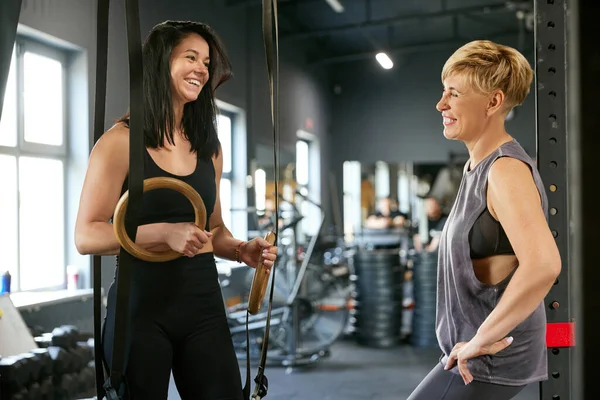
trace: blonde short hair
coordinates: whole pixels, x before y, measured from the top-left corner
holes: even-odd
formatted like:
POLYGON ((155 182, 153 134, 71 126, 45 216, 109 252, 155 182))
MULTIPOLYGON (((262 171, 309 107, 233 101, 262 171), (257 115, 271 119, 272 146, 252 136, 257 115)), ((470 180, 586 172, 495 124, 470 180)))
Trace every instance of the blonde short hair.
POLYGON ((505 109, 509 110, 523 103, 530 91, 530 87, 533 79, 533 70, 526 58, 516 49, 486 40, 477 40, 466 44, 454 52, 446 62, 442 71, 442 81, 453 75, 464 75, 472 88, 481 94, 489 94, 496 90, 501 90, 505 95, 505 109))

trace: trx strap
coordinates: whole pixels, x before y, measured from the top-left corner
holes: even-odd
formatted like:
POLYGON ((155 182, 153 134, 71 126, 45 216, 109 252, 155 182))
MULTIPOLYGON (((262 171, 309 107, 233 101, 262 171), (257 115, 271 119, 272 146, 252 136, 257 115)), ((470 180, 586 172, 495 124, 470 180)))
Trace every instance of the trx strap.
MULTIPOLYGON (((279 55, 277 0, 262 0, 262 25, 270 93, 271 118, 273 133, 273 148, 275 191, 275 238, 278 239, 279 203, 279 169, 278 157, 279 135, 279 55)), ((271 313, 274 293, 275 265, 271 269, 271 289, 269 295, 268 309, 265 330, 262 343, 261 356, 257 375, 254 380, 256 385, 251 398, 253 400, 259 400, 266 397, 268 389, 268 379, 264 373, 266 362, 269 340, 271 313)), ((250 314, 246 312, 246 383, 243 390, 245 400, 250 400, 250 349, 248 320, 250 314)))
POLYGON ((22 0, 1 0, 0 3, 0 121, 2 116, 3 105, 12 56, 13 49, 16 38, 17 27, 20 14, 22 0))
MULTIPOLYGON (((129 200, 126 215, 126 230, 131 240, 135 241, 138 224, 137 204, 141 204, 143 192, 143 178, 144 174, 143 161, 144 144, 143 127, 144 117, 142 48, 139 18, 138 0, 126 0, 126 13, 129 65, 130 92, 129 149, 129 171, 128 180, 129 200)), ((96 381, 98 399, 117 400, 123 393, 122 384, 124 380, 125 359, 127 339, 127 315, 129 311, 129 296, 133 257, 121 248, 118 258, 116 280, 116 291, 114 333, 111 364, 109 368, 109 375, 106 381, 104 372, 101 330, 101 258, 94 255, 94 322, 96 381)), ((110 0, 98 0, 97 25, 97 53, 94 128, 94 142, 98 140, 104 131, 108 42, 109 12, 110 0)))
MULTIPOLYGON (((106 93, 108 38, 109 0, 98 0, 97 7, 97 31, 96 82, 94 112, 94 144, 99 140, 104 131, 106 93)), ((103 359, 102 336, 102 329, 101 325, 102 317, 102 291, 101 256, 93 256, 93 289, 94 327, 94 343, 95 365, 97 399, 100 400, 104 398, 104 392, 103 385, 105 378, 103 359)))

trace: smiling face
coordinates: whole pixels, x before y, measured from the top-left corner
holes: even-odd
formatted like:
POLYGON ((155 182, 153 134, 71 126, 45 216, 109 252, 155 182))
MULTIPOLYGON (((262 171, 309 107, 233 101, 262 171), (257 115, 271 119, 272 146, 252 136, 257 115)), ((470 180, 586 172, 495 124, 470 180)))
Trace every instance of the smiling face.
POLYGON ((476 92, 469 84, 464 75, 452 75, 443 81, 443 93, 441 98, 435 108, 442 113, 442 121, 444 129, 444 135, 447 139, 467 141, 475 139, 483 132, 489 119, 488 108, 490 97, 476 92))
POLYGON ((450 56, 444 65, 441 76, 444 88, 442 97, 436 107, 443 115, 444 136, 449 139, 471 142, 476 141, 487 131, 505 133, 504 122, 507 113, 514 107, 522 104, 529 92, 533 77, 533 71, 526 58, 515 49, 486 40, 476 40, 463 45, 450 56))
POLYGON ((192 33, 185 37, 172 51, 170 64, 172 97, 174 105, 182 106, 197 99, 202 89, 209 79, 209 73, 208 68, 210 60, 209 55, 209 45, 203 37, 197 34, 192 33))

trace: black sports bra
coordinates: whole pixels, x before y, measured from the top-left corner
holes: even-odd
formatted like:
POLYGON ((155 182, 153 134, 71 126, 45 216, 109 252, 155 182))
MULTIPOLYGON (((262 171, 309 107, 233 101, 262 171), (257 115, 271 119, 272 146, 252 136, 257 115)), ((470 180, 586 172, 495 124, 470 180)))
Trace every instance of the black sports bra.
POLYGON ((472 259, 479 259, 495 255, 513 255, 515 254, 511 244, 501 224, 491 214, 487 206, 484 211, 479 215, 469 233, 470 254, 472 259))
MULTIPOLYGON (((170 189, 157 189, 144 193, 140 215, 140 225, 161 222, 192 222, 195 218, 193 207, 184 195, 170 189)), ((201 196, 206 208, 207 217, 205 229, 210 230, 209 220, 214 208, 216 197, 215 171, 212 159, 205 160, 198 156, 196 168, 191 174, 184 176, 175 175, 163 170, 156 164, 147 150, 144 153, 144 179, 152 177, 171 177, 179 179, 191 185, 201 196)), ((126 178, 122 188, 122 194, 128 189, 128 179, 126 178)))

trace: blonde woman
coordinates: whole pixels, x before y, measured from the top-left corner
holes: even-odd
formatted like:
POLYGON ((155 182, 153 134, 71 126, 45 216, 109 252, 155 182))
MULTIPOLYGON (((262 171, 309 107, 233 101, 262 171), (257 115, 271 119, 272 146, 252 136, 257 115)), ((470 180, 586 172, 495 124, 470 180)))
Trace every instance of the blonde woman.
POLYGON ((521 146, 505 129, 504 120, 511 109, 523 103, 529 92, 533 77, 533 70, 523 55, 513 48, 482 40, 469 43, 458 49, 447 61, 442 70, 443 95, 435 108, 441 112, 445 138, 464 142, 470 157, 464 168, 459 192, 440 239, 436 334, 443 354, 439 362, 410 396, 408 400, 511 400, 528 384, 547 379, 547 358, 545 338, 546 316, 543 301, 561 270, 559 251, 547 223, 548 202, 543 183, 534 163, 521 146))

